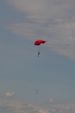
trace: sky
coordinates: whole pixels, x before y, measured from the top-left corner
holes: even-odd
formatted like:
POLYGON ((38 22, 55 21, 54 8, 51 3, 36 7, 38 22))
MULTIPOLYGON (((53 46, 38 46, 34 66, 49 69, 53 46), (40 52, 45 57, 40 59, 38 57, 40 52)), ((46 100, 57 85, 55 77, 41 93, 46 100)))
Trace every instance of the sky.
POLYGON ((75 113, 75 0, 0 0, 0 113, 11 113, 26 113, 24 112, 30 113, 34 112, 35 113, 75 113), (37 39, 43 39, 47 41, 45 45, 40 46, 39 48, 34 46, 34 41, 37 39), (41 53, 39 57, 37 57, 37 53, 39 49, 41 53))

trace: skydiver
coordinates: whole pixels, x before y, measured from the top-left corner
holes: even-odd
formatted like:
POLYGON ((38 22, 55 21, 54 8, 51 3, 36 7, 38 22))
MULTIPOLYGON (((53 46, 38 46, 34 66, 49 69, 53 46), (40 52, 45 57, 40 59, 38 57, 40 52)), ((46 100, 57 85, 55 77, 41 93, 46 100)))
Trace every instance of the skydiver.
POLYGON ((40 54, 40 51, 38 51, 38 58, 40 54))

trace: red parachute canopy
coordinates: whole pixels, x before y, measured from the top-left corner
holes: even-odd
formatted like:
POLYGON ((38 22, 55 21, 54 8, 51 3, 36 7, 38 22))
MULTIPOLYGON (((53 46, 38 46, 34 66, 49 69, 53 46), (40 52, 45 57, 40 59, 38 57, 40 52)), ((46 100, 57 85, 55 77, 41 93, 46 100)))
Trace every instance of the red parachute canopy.
POLYGON ((44 40, 36 40, 34 43, 34 45, 38 46, 45 43, 47 42, 44 40))

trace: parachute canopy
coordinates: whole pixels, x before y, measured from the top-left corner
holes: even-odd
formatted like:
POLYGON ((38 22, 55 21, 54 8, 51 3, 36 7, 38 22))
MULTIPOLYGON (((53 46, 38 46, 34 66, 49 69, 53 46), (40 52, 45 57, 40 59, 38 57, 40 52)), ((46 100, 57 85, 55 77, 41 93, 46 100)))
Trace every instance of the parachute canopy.
POLYGON ((36 40, 34 43, 34 45, 38 46, 45 43, 47 42, 44 40, 36 40))

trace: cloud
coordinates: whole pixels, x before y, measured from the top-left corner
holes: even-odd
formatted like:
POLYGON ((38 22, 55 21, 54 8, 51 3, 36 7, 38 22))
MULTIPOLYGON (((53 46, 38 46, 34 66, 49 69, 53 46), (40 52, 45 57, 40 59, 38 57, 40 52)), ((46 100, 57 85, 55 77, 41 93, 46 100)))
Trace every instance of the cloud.
POLYGON ((36 29, 35 26, 35 25, 28 23, 19 23, 17 24, 10 25, 6 28, 9 29, 11 31, 20 35, 27 36, 31 36, 29 37, 34 36, 35 36, 35 35, 34 31, 35 33, 34 29, 36 29))
POLYGON ((43 19, 44 18, 45 19, 49 17, 50 16, 59 16, 57 15, 61 16, 65 14, 67 12, 64 12, 65 10, 70 9, 73 5, 74 2, 75 4, 74 0, 63 0, 65 1, 61 0, 55 0, 57 1, 53 0, 20 0, 22 1, 18 0, 7 0, 9 4, 10 4, 16 8, 17 9, 23 12, 26 12, 29 16, 30 17, 38 19, 38 18, 43 19))
POLYGON ((48 46, 60 53, 70 57, 73 58, 75 58, 75 45, 74 47, 75 41, 75 31, 74 33, 75 29, 75 23, 73 22, 64 22, 62 25, 62 23, 54 27, 53 28, 54 33, 53 36, 54 34, 54 39, 50 39, 48 46))
POLYGON ((6 93, 5 91, 5 96, 10 97, 14 95, 16 93, 14 92, 7 91, 6 93))
POLYGON ((40 113, 40 110, 42 110, 42 113, 47 113, 44 111, 47 111, 43 109, 43 111, 41 108, 34 106, 33 105, 24 103, 24 102, 12 99, 11 100, 7 99, 0 98, 0 111, 4 113, 26 113, 24 112, 29 113, 40 113))
POLYGON ((41 110, 41 108, 39 112, 42 113, 49 113, 48 110, 41 110))
POLYGON ((74 15, 75 7, 75 0, 7 0, 7 3, 16 9, 21 12, 25 12, 23 13, 28 14, 24 16, 28 19, 24 22, 23 21, 19 23, 10 24, 7 26, 5 27, 11 31, 21 35, 30 37, 31 40, 38 37, 39 35, 39 31, 44 36, 43 38, 47 40, 48 40, 48 42, 47 46, 58 53, 69 57, 75 59, 75 13, 74 15))
MULTIPOLYGON (((28 18, 42 19, 48 17, 48 6, 47 8, 48 3, 44 0, 20 0, 22 1, 18 0, 8 0, 8 3, 15 7, 17 9, 25 13, 30 17, 28 18), (45 12, 45 16, 44 14, 45 12)), ((47 0, 47 1, 48 1, 49 0, 47 0)))
POLYGON ((50 104, 50 106, 46 108, 42 106, 42 108, 40 104, 40 106, 36 106, 29 104, 26 103, 21 101, 20 99, 20 101, 15 99, 0 98, 0 111, 4 113, 26 113, 24 112, 29 113, 61 113, 65 112, 65 113, 69 112, 74 113, 75 111, 75 104, 73 103, 66 103, 60 104, 62 103, 58 104, 56 103, 54 104, 50 104))
POLYGON ((50 109, 49 107, 48 112, 53 113, 62 113, 66 112, 65 113, 69 112, 73 113, 71 112, 75 112, 75 104, 73 103, 74 104, 70 103, 66 103, 60 104, 62 103, 58 104, 57 103, 55 104, 50 105, 50 109))

